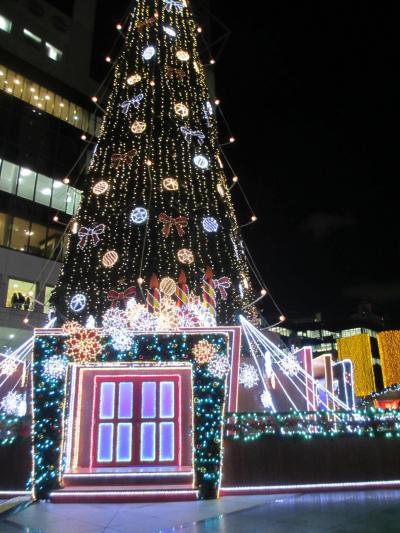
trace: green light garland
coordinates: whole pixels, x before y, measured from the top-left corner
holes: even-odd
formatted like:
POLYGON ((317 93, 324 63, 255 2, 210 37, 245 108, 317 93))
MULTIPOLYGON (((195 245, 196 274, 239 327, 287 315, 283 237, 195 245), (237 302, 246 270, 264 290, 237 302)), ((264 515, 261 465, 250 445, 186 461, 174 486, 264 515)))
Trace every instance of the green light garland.
POLYGON ((20 417, 14 416, 10 416, 4 413, 0 413, 0 446, 6 446, 10 445, 14 443, 21 438, 28 438, 29 434, 29 416, 20 417))
POLYGON ((400 411, 378 409, 372 407, 355 411, 342 411, 328 412, 324 411, 312 412, 297 412, 268 414, 264 413, 228 413, 225 425, 225 438, 232 440, 251 441, 269 437, 301 437, 307 439, 318 437, 354 436, 363 437, 374 437, 383 436, 387 438, 400 437, 400 411))

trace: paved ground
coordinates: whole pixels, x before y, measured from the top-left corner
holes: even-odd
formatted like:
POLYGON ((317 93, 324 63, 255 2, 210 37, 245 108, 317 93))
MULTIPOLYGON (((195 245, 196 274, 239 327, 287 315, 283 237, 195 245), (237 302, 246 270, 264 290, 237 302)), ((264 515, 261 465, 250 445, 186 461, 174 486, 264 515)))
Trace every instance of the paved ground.
POLYGON ((0 519, 0 533, 29 533, 119 533, 123 532, 136 533, 170 533, 174 531, 192 533, 208 533, 212 532, 235 533, 281 533, 348 532, 361 533, 380 532, 388 533, 400 531, 400 491, 371 491, 367 492, 345 492, 341 493, 263 496, 240 496, 226 497, 218 501, 148 504, 110 504, 106 505, 88 504, 55 504, 38 503, 16 514, 0 519))

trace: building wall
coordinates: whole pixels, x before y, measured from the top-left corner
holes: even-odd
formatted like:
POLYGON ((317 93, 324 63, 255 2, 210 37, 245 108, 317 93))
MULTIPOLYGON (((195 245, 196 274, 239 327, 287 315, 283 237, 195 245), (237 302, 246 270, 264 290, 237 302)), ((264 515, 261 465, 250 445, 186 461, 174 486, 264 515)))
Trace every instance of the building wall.
POLYGON ((57 280, 61 263, 50 261, 28 254, 0 247, 0 352, 4 352, 5 346, 17 347, 31 336, 33 327, 43 327, 47 321, 47 315, 44 311, 45 287, 54 287, 57 280), (33 311, 29 312, 29 323, 24 325, 23 320, 28 314, 25 310, 7 307, 7 295, 10 278, 28 282, 33 289, 35 289, 37 302, 33 302, 33 311))
POLYGON ((96 4, 96 0, 75 0, 73 15, 69 17, 47 3, 40 0, 21 0, 17 2, 10 0, 2 0, 0 6, 0 14, 12 21, 12 28, 11 32, 0 31, 0 47, 15 56, 33 66, 37 69, 72 87, 81 93, 90 96, 98 85, 89 77, 96 4), (46 43, 50 44, 62 53, 62 58, 58 61, 49 58, 46 43), (24 28, 39 38, 43 41, 39 44, 24 34, 24 28))

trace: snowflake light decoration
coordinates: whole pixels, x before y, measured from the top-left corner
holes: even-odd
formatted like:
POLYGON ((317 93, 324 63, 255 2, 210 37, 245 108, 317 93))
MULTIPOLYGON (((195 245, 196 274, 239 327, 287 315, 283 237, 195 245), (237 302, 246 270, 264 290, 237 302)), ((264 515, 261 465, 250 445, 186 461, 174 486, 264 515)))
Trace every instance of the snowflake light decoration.
POLYGON ((142 310, 138 313, 135 319, 131 319, 130 323, 132 328, 136 331, 145 332, 152 332, 156 331, 157 327, 157 317, 153 314, 148 312, 146 308, 142 305, 142 310))
POLYGON ((68 360, 63 356, 58 355, 54 355, 49 358, 43 362, 43 370, 42 375, 47 379, 53 379, 58 380, 62 378, 65 373, 68 360))
POLYGON ((111 340, 113 347, 117 350, 126 351, 130 349, 132 342, 132 336, 128 329, 122 329, 120 330, 115 330, 111 336, 111 340))
POLYGON ((222 379, 227 375, 230 370, 230 365, 229 358, 225 355, 217 354, 208 364, 208 370, 213 376, 217 378, 222 379))
POLYGON ((200 365, 203 365, 211 361, 215 354, 215 347, 209 341, 205 340, 200 340, 193 348, 193 353, 195 361, 200 365))
POLYGON ((273 407, 272 398, 270 393, 268 390, 264 390, 260 397, 261 402, 263 406, 265 409, 273 407))
POLYGON ((130 298, 127 303, 126 308, 126 312, 130 326, 134 329, 136 329, 136 322, 141 314, 146 311, 146 307, 142 304, 138 303, 135 298, 130 298))
POLYGON ((102 330, 104 335, 109 335, 113 336, 116 330, 125 330, 129 327, 129 323, 127 313, 123 310, 116 308, 110 308, 104 313, 103 318, 103 326, 102 330))
POLYGON ((10 392, 1 400, 1 408, 4 413, 9 415, 14 416, 20 417, 25 416, 27 409, 27 404, 25 395, 20 393, 14 392, 10 392))
POLYGON ((259 381, 259 377, 256 368, 250 364, 244 363, 240 366, 239 373, 239 383, 243 385, 246 388, 250 389, 256 386, 259 381))
POLYGON ((284 374, 289 377, 297 375, 301 368, 299 364, 295 355, 291 353, 292 354, 286 355, 287 356, 281 358, 278 363, 284 374))
POLYGON ((64 334, 68 335, 72 335, 79 331, 81 329, 81 325, 76 321, 68 321, 63 325, 62 329, 64 334))
POLYGON ((97 360, 97 357, 101 351, 102 347, 100 341, 100 337, 96 329, 95 330, 80 328, 80 330, 68 338, 67 343, 67 354, 73 361, 81 363, 89 362, 93 362, 97 360))
POLYGON ((3 360, 3 361, 0 366, 0 376, 4 376, 9 377, 13 375, 17 369, 18 367, 18 363, 10 356, 3 360))

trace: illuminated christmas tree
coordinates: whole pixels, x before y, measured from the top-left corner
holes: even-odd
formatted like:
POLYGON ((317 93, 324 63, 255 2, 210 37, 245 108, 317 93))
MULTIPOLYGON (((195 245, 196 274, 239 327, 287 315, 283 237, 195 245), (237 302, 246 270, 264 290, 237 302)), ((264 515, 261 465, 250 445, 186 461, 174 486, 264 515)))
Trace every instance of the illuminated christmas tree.
POLYGON ((237 314, 252 302, 252 297, 246 260, 218 142, 216 120, 197 46, 198 32, 187 0, 136 0, 123 48, 115 65, 113 86, 110 93, 100 136, 90 166, 83 201, 76 219, 77 231, 69 236, 67 255, 53 300, 62 321, 69 319, 86 321, 91 314, 97 322, 111 306, 122 307, 133 295, 150 313, 174 304, 181 310, 181 322, 194 327, 197 321, 190 317, 190 307, 205 310, 207 316, 200 324, 229 324, 235 322, 237 314))

